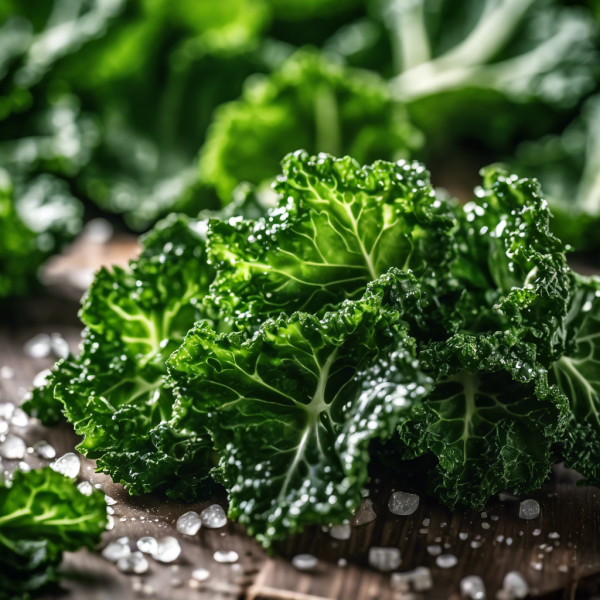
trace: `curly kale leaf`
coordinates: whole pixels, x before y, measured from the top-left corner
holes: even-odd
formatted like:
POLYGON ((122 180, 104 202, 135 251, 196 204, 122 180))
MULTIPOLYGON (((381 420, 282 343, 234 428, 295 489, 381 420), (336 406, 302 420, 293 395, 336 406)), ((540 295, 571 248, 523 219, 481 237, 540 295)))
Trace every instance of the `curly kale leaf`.
POLYGON ((567 397, 570 403, 572 418, 558 451, 568 466, 576 470, 586 478, 587 482, 596 485, 600 485, 600 470, 598 458, 600 454, 600 279, 596 277, 587 277, 576 276, 576 290, 572 297, 566 324, 568 345, 566 353, 553 364, 550 370, 550 380, 555 383, 567 397))
POLYGON ((564 351, 563 327, 572 286, 571 272, 566 263, 564 246, 549 230, 550 212, 536 180, 522 179, 492 167, 483 170, 483 187, 476 189, 476 199, 466 205, 459 219, 458 244, 458 257, 453 266, 453 273, 457 279, 461 297, 448 313, 448 326, 451 331, 477 333, 492 330, 512 330, 522 341, 535 343, 538 350, 538 360, 547 365, 564 351))
POLYGON ((379 159, 394 160, 405 156, 419 144, 419 137, 407 120, 403 108, 391 101, 383 81, 373 72, 354 70, 329 61, 314 52, 301 51, 290 58, 278 71, 261 79, 255 76, 245 89, 241 99, 218 108, 200 155, 201 180, 215 187, 223 202, 229 202, 232 190, 240 182, 247 181, 257 185, 271 182, 279 172, 279 161, 288 153, 303 147, 311 153, 328 152, 334 155, 349 155, 363 164, 379 159))
POLYGON ((431 453, 437 458, 438 464, 429 474, 429 490, 451 508, 460 506, 475 509, 481 508, 492 494, 508 488, 524 492, 538 489, 549 473, 552 455, 551 446, 560 439, 565 429, 569 415, 567 400, 557 387, 548 385, 547 372, 537 363, 534 347, 517 342, 514 336, 500 332, 478 336, 457 335, 444 342, 435 343, 421 353, 422 368, 436 377, 435 388, 429 396, 415 406, 399 427, 402 459, 411 459, 431 453))
POLYGON ((230 513, 266 546, 305 525, 315 523, 340 523, 349 518, 361 500, 361 489, 367 481, 368 447, 370 439, 390 437, 402 413, 429 390, 429 379, 420 373, 415 357, 415 343, 396 309, 399 297, 418 296, 418 285, 413 276, 394 269, 370 284, 361 300, 341 302, 339 308, 320 317, 300 312, 266 321, 254 336, 238 333, 218 335, 205 324, 195 325, 180 349, 167 361, 180 397, 177 413, 185 428, 206 425, 221 456, 222 478, 230 493, 230 513))
POLYGON ((40 470, 34 470, 27 473, 16 471, 10 487, 0 486, 0 600, 28 600, 31 594, 41 588, 57 582, 59 565, 64 551, 74 551, 84 546, 91 549, 98 543, 107 523, 106 505, 103 494, 95 490, 89 497, 79 491, 73 481, 47 467, 40 470))
POLYGON ((281 198, 278 206, 259 221, 231 220, 211 223, 209 235, 209 255, 218 272, 208 299, 225 315, 233 315, 239 323, 247 319, 258 321, 284 312, 288 315, 297 310, 315 313, 326 306, 361 296, 367 285, 393 267, 412 270, 417 277, 427 274, 434 278, 452 256, 454 218, 448 205, 435 197, 426 169, 420 163, 389 163, 380 161, 363 168, 350 157, 338 159, 322 154, 313 158, 302 150, 285 157, 282 174, 274 187, 281 198))
POLYGON ((186 333, 196 320, 208 318, 200 303, 213 277, 213 269, 205 262, 205 223, 174 215, 161 222, 149 233, 141 238, 143 250, 139 258, 131 262, 129 268, 101 269, 85 298, 80 315, 87 328, 80 356, 59 362, 46 387, 36 390, 26 407, 31 413, 49 414, 46 401, 50 388, 77 433, 84 437, 78 448, 84 455, 97 459, 98 468, 124 484, 132 493, 144 493, 156 488, 166 490, 169 495, 191 497, 200 490, 212 463, 210 440, 202 430, 186 432, 172 430, 166 423, 172 418, 173 392, 165 383, 166 359, 182 342, 186 333))

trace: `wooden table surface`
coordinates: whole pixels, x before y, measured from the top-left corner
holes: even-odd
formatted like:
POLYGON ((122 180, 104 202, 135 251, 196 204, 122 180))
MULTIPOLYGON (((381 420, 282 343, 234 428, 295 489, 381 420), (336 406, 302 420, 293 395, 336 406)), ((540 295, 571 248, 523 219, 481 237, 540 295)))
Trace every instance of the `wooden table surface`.
MULTIPOLYGON (((99 549, 118 537, 128 536, 134 549, 136 540, 147 535, 158 537, 173 535, 179 539, 183 553, 173 565, 160 564, 150 559, 150 571, 142 576, 125 575, 95 552, 82 551, 66 555, 63 565, 65 600, 125 600, 144 597, 166 600, 198 600, 243 598, 249 600, 388 600, 409 599, 392 590, 389 573, 381 573, 369 567, 367 557, 370 546, 399 547, 402 558, 401 573, 422 565, 431 568, 434 588, 418 598, 430 599, 459 598, 461 578, 478 574, 485 582, 488 598, 495 598, 506 572, 519 571, 530 585, 532 596, 575 598, 577 589, 590 584, 581 580, 600 575, 600 489, 575 486, 576 474, 558 468, 541 491, 527 495, 541 503, 541 517, 528 522, 518 517, 519 502, 493 499, 485 506, 486 518, 477 512, 451 512, 407 482, 374 479, 369 494, 378 519, 365 525, 352 527, 350 540, 338 541, 319 528, 310 528, 280 545, 275 555, 269 556, 233 522, 218 530, 202 529, 194 538, 177 534, 175 524, 179 516, 190 510, 199 511, 216 502, 226 507, 225 494, 201 504, 187 505, 154 494, 133 498, 106 476, 95 473, 93 461, 83 459, 79 479, 99 484, 104 492, 118 501, 114 508, 115 528, 105 533, 99 549), (418 511, 407 517, 394 516, 386 506, 393 490, 421 493, 418 511), (295 570, 289 559, 303 552, 319 557, 318 567, 310 573, 295 570), (426 547, 441 544, 444 553, 456 555, 458 562, 454 568, 441 569, 426 547), (221 564, 212 559, 215 550, 235 550, 240 558, 234 566, 221 564), (212 575, 198 588, 189 586, 192 569, 206 567, 212 575), (458 533, 469 534, 465 540, 458 533)), ((14 378, 0 380, 0 402, 20 403, 36 374, 52 364, 53 358, 37 359, 26 357, 22 345, 38 333, 61 333, 76 351, 81 327, 76 319, 77 304, 64 299, 42 298, 10 305, 0 318, 0 365, 13 368, 14 378)), ((73 449, 78 440, 66 424, 48 430, 34 420, 25 428, 12 426, 12 432, 24 438, 29 446, 43 438, 53 444, 59 456, 73 449)), ((47 462, 29 453, 26 460, 35 468, 47 462)), ((5 467, 14 468, 10 461, 4 461, 5 467)))

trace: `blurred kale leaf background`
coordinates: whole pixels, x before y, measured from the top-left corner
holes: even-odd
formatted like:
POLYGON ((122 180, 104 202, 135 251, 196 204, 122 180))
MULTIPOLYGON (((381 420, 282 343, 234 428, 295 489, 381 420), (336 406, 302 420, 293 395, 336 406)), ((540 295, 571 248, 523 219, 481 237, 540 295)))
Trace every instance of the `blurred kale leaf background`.
POLYGON ((174 210, 196 216, 202 211, 217 211, 232 200, 235 188, 246 181, 256 186, 259 202, 269 206, 273 196, 269 187, 286 152, 303 148, 312 153, 350 154, 361 163, 410 157, 428 161, 441 176, 436 183, 458 196, 471 188, 480 166, 503 161, 518 173, 539 178, 556 217, 551 224, 563 239, 583 250, 599 250, 600 238, 596 233, 600 217, 600 151, 596 133, 600 128, 599 52, 600 2, 547 0, 101 0, 0 0, 0 297, 23 295, 34 289, 41 264, 75 238, 86 220, 102 215, 124 230, 143 231, 174 210))

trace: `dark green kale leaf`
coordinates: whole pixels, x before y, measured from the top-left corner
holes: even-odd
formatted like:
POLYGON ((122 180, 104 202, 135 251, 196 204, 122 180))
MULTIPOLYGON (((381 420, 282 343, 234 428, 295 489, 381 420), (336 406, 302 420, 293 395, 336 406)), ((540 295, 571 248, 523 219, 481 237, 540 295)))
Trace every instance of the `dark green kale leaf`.
POLYGON ((280 195, 279 205, 258 221, 231 220, 211 222, 209 237, 209 255, 218 272, 208 299, 224 314, 242 323, 247 319, 258 321, 284 312, 288 315, 297 310, 315 312, 346 299, 360 298, 367 285, 393 267, 412 270, 416 277, 439 278, 453 255, 453 232, 455 220, 448 204, 436 198, 426 170, 420 163, 378 161, 371 166, 361 167, 350 157, 337 159, 325 154, 312 157, 302 150, 287 156, 283 162, 283 175, 278 178, 275 189, 280 195))
POLYGON ((568 339, 567 351, 551 367, 550 378, 569 399, 572 417, 564 438, 558 450, 560 456, 565 459, 567 465, 582 474, 590 485, 600 485, 600 384, 600 279, 596 277, 588 277, 576 276, 576 290, 572 297, 566 324, 568 339))
POLYGON ((391 436, 401 414, 428 391, 431 381, 421 374, 415 356, 415 340, 408 336, 400 313, 396 310, 401 301, 418 301, 419 287, 413 275, 394 269, 370 284, 361 300, 342 302, 337 309, 320 317, 300 312, 266 321, 253 336, 242 333, 218 335, 204 323, 197 324, 168 363, 179 394, 177 413, 183 427, 196 429, 206 424, 221 458, 221 477, 230 493, 230 516, 237 519, 265 546, 306 525, 340 523, 350 518, 361 500, 361 490, 368 480, 369 441, 391 436))
POLYGON ((537 360, 547 366, 564 351, 563 323, 566 316, 572 284, 571 272, 566 263, 564 245, 549 231, 550 210, 536 180, 521 179, 502 170, 491 167, 483 170, 483 187, 476 189, 476 199, 464 206, 464 212, 459 216, 458 245, 458 257, 453 266, 453 273, 458 283, 459 300, 447 313, 448 319, 447 326, 450 331, 475 333, 498 330, 510 330, 525 342, 535 343, 537 350, 537 360))
POLYGON ((78 448, 84 455, 97 459, 98 468, 124 484, 132 493, 144 493, 156 488, 162 489, 172 496, 192 498, 208 480, 208 471, 212 464, 210 440, 201 428, 195 431, 174 431, 166 423, 171 419, 174 400, 173 391, 165 383, 166 359, 182 342, 186 333, 195 321, 209 318, 201 302, 215 273, 205 261, 205 223, 172 214, 141 239, 142 254, 126 268, 101 269, 85 298, 80 316, 87 327, 80 356, 60 361, 45 387, 35 390, 25 407, 31 414, 48 415, 48 390, 52 390, 56 400, 63 405, 63 412, 78 434, 85 437, 78 448))
POLYGON ((570 244, 577 250, 589 250, 598 249, 600 245, 597 233, 600 222, 600 182, 598 178, 600 167, 600 96, 596 95, 589 98, 584 104, 576 117, 559 135, 549 134, 537 140, 524 142, 517 148, 515 158, 509 161, 514 167, 527 176, 534 176, 540 180, 555 218, 551 223, 551 229, 563 241, 570 244))
POLYGON ((350 155, 363 165, 378 159, 391 160, 407 157, 419 143, 420 137, 408 122, 403 107, 391 101, 385 84, 375 73, 350 69, 309 51, 301 51, 294 55, 277 72, 262 78, 255 76, 248 83, 240 100, 218 107, 200 156, 201 180, 213 186, 224 203, 228 202, 233 188, 243 180, 257 185, 270 184, 278 173, 281 157, 302 147, 311 153, 326 152, 336 155, 350 155))
POLYGON ((491 495, 504 489, 516 489, 522 492, 538 489, 549 474, 552 458, 552 445, 561 439, 569 418, 568 401, 557 387, 549 385, 547 372, 537 363, 535 347, 517 341, 516 337, 504 332, 476 336, 457 334, 445 342, 435 343, 421 352, 420 359, 423 369, 436 379, 435 388, 429 396, 415 405, 399 427, 401 459, 408 460, 431 453, 437 458, 439 464, 428 474, 429 491, 450 508, 463 507, 477 510, 482 507, 491 495))
POLYGON ((10 487, 0 484, 0 600, 29 600, 31 593, 58 582, 58 569, 64 551, 74 551, 84 546, 91 549, 98 543, 107 523, 106 505, 103 494, 95 489, 90 496, 82 494, 71 480, 47 467, 40 470, 34 470, 27 473, 15 471, 10 487))
POLYGON ((62 181, 49 175, 42 175, 26 182, 14 182, 5 171, 0 168, 0 298, 11 296, 22 296, 31 292, 36 286, 39 269, 50 256, 60 251, 67 242, 71 241, 81 228, 82 220, 82 208, 78 201, 71 195, 62 181))
POLYGON ((480 139, 489 148, 506 150, 525 136, 537 137, 552 130, 560 122, 558 114, 575 110, 582 99, 596 88, 598 77, 597 23, 590 12, 582 7, 565 7, 561 0, 419 0, 408 2, 382 1, 381 15, 394 41, 396 75, 390 83, 393 98, 406 104, 413 122, 427 133, 429 152, 434 148, 456 149, 456 139, 480 139))

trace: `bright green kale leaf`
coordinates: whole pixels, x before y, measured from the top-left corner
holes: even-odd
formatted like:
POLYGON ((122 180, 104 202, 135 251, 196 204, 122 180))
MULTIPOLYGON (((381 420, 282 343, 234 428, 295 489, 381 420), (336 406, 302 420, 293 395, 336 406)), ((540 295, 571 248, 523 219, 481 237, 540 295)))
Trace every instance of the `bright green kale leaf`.
POLYGON ((315 312, 346 299, 360 298, 367 284, 393 268, 411 269, 418 278, 426 273, 433 279, 452 257, 454 218, 448 205, 436 198, 429 181, 429 174, 421 164, 404 162, 392 163, 378 161, 371 166, 361 167, 350 157, 339 159, 324 154, 314 157, 300 151, 285 157, 282 174, 274 187, 280 195, 280 204, 259 221, 231 220, 212 222, 209 234, 209 255, 219 274, 211 288, 210 301, 225 315, 233 315, 238 322, 248 318, 259 320, 282 313, 290 314, 296 310, 315 312))
POLYGON ((466 205, 459 219, 458 244, 458 258, 452 267, 462 296, 451 310, 448 325, 450 330, 475 333, 493 330, 511 330, 523 341, 536 343, 539 361, 546 365, 561 354, 564 348, 563 322, 566 316, 572 282, 571 272, 566 263, 564 246, 549 230, 550 211, 536 180, 522 179, 491 167, 483 170, 483 187, 476 189, 476 199, 466 205))
POLYGON ((390 160, 406 157, 419 141, 419 137, 406 119, 403 108, 391 101, 383 81, 374 73, 349 69, 311 52, 303 51, 294 55, 274 74, 260 79, 256 76, 249 82, 240 100, 219 107, 200 156, 200 171, 202 180, 215 187, 223 202, 228 202, 233 188, 243 180, 258 185, 272 182, 278 173, 281 157, 302 147, 311 153, 326 152, 339 156, 348 154, 363 164, 379 159, 390 160))
POLYGON ((205 262, 205 222, 192 221, 182 216, 171 215, 141 239, 143 250, 139 258, 131 262, 129 268, 101 269, 85 298, 80 316, 87 328, 80 356, 59 362, 45 387, 35 390, 25 409, 32 413, 49 414, 47 403, 49 388, 63 405, 63 412, 83 439, 78 448, 84 455, 97 459, 98 468, 124 484, 133 493, 143 493, 159 487, 172 496, 192 498, 206 478, 211 461, 210 441, 201 429, 191 432, 173 431, 165 423, 171 419, 174 400, 173 392, 165 383, 166 359, 181 343, 186 333, 196 320, 208 318, 201 303, 213 276, 213 269, 205 262))
POLYGON ((600 279, 596 277, 587 277, 576 276, 576 290, 571 299, 566 326, 568 337, 568 344, 566 353, 552 365, 550 372, 551 381, 556 383, 570 401, 572 418, 564 438, 560 451, 568 466, 580 472, 590 484, 600 485, 600 462, 597 458, 600 454, 600 279))
POLYGON ((196 324, 181 347, 168 361, 180 398, 177 412, 184 426, 196 429, 205 423, 221 456, 222 478, 230 493, 230 513, 265 545, 311 523, 339 523, 351 517, 361 498, 361 489, 367 481, 368 449, 370 439, 390 437, 402 414, 429 389, 429 379, 420 373, 415 357, 415 344, 396 309, 408 302, 416 312, 420 291, 413 275, 395 269, 370 284, 361 300, 341 302, 337 310, 318 317, 303 312, 266 321, 253 337, 243 333, 218 335, 204 323, 196 324))
POLYGON ((57 582, 59 565, 64 551, 74 551, 83 546, 92 548, 98 543, 107 523, 106 503, 103 495, 95 489, 90 497, 82 494, 73 481, 47 467, 25 473, 16 470, 10 487, 0 485, 0 600, 28 600, 32 592, 57 582))
POLYGON ((523 492, 538 489, 549 474, 552 456, 551 446, 562 437, 569 415, 567 400, 556 386, 549 386, 546 371, 537 364, 534 346, 520 343, 511 334, 499 333, 474 336, 459 334, 444 342, 434 343, 420 354, 422 369, 433 374, 437 381, 433 392, 424 400, 415 404, 410 414, 399 427, 402 459, 411 459, 431 453, 438 459, 438 464, 429 474, 429 490, 450 507, 481 508, 492 494, 505 489, 517 489, 523 492))

